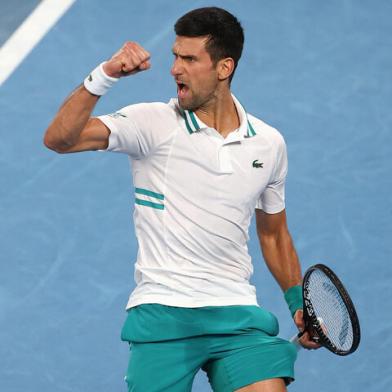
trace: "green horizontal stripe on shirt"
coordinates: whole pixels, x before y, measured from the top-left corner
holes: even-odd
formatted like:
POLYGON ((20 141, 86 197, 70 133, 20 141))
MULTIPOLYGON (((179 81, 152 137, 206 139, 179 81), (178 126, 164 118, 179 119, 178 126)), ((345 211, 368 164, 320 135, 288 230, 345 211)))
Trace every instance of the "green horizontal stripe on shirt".
POLYGON ((164 195, 162 194, 157 193, 146 189, 140 188, 135 188, 135 193, 141 194, 152 197, 156 198, 160 200, 164 200, 164 195))
POLYGON ((153 208, 162 210, 164 209, 164 205, 162 204, 152 202, 136 198, 135 201, 136 204, 153 208))

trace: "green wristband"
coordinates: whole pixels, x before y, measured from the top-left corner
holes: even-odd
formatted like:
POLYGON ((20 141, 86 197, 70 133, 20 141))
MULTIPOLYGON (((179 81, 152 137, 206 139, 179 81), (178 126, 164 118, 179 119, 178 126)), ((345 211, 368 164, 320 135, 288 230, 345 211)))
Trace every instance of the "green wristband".
POLYGON ((287 304, 291 313, 292 317, 294 317, 295 312, 299 309, 303 309, 303 300, 302 287, 301 285, 297 285, 290 288, 284 293, 284 297, 287 304))

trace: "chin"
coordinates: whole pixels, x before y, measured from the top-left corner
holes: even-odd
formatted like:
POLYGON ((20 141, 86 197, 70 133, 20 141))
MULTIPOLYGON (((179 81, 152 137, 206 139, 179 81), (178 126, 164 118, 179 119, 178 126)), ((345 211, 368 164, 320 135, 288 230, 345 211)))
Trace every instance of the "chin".
POLYGON ((187 110, 194 111, 196 110, 195 104, 194 106, 191 102, 185 102, 182 100, 178 99, 178 102, 180 106, 183 110, 187 110))
POLYGON ((194 112, 200 108, 201 104, 200 102, 194 99, 192 100, 183 100, 179 98, 178 97, 178 101, 181 108, 185 110, 192 111, 194 112))

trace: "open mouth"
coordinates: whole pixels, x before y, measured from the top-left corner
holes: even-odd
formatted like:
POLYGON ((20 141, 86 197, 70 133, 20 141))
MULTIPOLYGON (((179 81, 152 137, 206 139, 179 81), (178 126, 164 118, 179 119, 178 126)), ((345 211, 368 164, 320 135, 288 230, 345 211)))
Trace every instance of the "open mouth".
POLYGON ((179 98, 184 98, 187 94, 189 90, 189 87, 185 84, 182 82, 177 81, 177 86, 178 94, 179 98))

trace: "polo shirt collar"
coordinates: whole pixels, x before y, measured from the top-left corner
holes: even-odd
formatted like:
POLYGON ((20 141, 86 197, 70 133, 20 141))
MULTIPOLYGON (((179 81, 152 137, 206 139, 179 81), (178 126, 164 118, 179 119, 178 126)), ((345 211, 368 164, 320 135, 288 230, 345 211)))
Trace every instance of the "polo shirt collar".
MULTIPOLYGON (((256 133, 248 118, 246 111, 236 97, 232 93, 232 97, 236 107, 239 117, 240 121, 240 125, 239 129, 234 132, 238 135, 240 139, 248 138, 252 137, 256 135, 256 133)), ((184 118, 186 127, 189 134, 200 131, 209 127, 201 121, 193 111, 189 110, 181 110, 184 118)), ((233 133, 232 131, 228 137, 233 133)))

